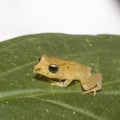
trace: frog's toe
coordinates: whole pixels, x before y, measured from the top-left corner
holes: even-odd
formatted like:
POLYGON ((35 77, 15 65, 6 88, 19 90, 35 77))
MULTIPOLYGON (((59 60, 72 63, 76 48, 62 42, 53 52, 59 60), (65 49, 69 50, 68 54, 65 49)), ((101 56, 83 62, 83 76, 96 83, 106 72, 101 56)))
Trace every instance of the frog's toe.
POLYGON ((94 92, 93 96, 94 95, 95 97, 96 93, 96 90, 94 89, 89 90, 85 91, 81 94, 85 94, 90 92, 94 92))
POLYGON ((54 86, 58 86, 58 82, 52 82, 51 85, 54 86))

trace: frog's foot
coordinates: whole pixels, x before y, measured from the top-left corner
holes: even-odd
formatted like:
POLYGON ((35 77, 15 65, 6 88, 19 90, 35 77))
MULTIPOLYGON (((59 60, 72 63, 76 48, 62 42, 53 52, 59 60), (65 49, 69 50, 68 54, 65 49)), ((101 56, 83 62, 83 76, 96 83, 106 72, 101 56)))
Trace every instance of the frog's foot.
POLYGON ((52 82, 51 85, 56 86, 60 86, 61 88, 61 82, 52 82))
POLYGON ((71 80, 65 80, 64 82, 60 81, 61 82, 52 82, 51 85, 53 85, 61 87, 66 87, 73 81, 71 80))
POLYGON ((95 88, 88 90, 82 93, 85 94, 90 92, 94 92, 93 96, 94 95, 95 97, 96 93, 96 88, 95 88))

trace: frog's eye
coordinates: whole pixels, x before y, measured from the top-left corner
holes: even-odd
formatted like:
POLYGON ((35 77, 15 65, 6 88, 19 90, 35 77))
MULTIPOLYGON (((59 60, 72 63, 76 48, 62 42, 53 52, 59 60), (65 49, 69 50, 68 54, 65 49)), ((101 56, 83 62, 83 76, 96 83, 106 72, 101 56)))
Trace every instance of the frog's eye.
POLYGON ((41 59, 41 57, 39 57, 38 61, 42 60, 41 59))
POLYGON ((55 64, 50 64, 49 67, 49 71, 52 73, 56 73, 58 70, 58 66, 55 64))

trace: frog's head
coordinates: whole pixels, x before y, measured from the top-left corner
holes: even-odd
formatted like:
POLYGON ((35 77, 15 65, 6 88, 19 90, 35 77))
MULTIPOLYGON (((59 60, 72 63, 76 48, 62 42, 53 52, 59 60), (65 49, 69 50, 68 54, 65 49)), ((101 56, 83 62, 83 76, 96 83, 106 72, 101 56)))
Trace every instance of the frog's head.
POLYGON ((60 76, 60 69, 59 64, 58 66, 56 60, 55 62, 53 58, 49 58, 48 56, 44 55, 43 56, 39 58, 39 63, 38 64, 34 66, 34 72, 41 75, 45 76, 49 78, 59 78, 60 76))

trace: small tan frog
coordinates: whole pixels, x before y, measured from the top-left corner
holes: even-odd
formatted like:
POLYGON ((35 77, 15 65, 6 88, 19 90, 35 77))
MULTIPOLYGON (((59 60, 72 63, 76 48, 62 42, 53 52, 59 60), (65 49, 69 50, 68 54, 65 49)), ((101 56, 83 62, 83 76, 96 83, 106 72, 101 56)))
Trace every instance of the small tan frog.
POLYGON ((85 91, 82 93, 88 93, 92 91, 94 92, 94 95, 96 95, 96 91, 101 90, 102 86, 102 75, 100 73, 92 74, 91 73, 91 68, 87 66, 83 65, 73 61, 69 61, 63 60, 56 58, 50 58, 46 55, 44 55, 39 59, 39 63, 38 64, 34 66, 34 72, 41 75, 45 76, 49 78, 57 79, 58 81, 59 82, 54 82, 50 84, 62 87, 66 87, 74 80, 78 80, 80 81, 82 86, 85 91))

